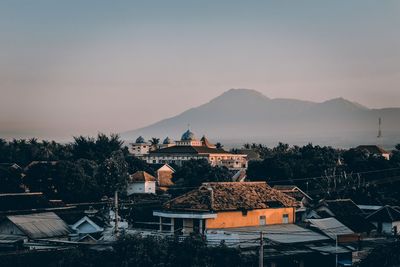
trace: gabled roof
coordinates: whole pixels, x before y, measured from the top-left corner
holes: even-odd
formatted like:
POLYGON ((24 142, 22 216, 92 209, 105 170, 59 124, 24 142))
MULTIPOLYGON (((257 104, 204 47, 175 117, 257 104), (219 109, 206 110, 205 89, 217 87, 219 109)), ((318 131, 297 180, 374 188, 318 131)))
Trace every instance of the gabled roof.
POLYGON ((167 168, 173 172, 174 174, 175 170, 171 165, 170 165, 166 163, 164 164, 151 164, 151 166, 155 167, 156 171, 158 171, 163 168, 167 168))
POLYGON ((143 182, 156 181, 156 178, 148 173, 144 171, 138 171, 131 175, 130 174, 130 179, 129 177, 130 182, 143 182))
POLYGON ((388 154, 389 152, 380 147, 376 145, 361 145, 356 148, 356 149, 361 150, 367 150, 369 153, 374 154, 388 154))
POLYGON ((395 222, 400 221, 400 212, 394 208, 390 206, 385 206, 380 209, 374 212, 367 217, 368 220, 372 222, 395 222))
POLYGON ((324 201, 330 211, 333 213, 335 218, 355 232, 358 233, 370 232, 375 227, 365 219, 365 213, 350 199, 338 199, 336 200, 330 200, 324 201))
POLYGON ((81 225, 85 223, 87 223, 91 225, 91 226, 96 230, 90 233, 102 232, 104 229, 102 228, 98 225, 92 220, 89 217, 85 216, 81 218, 81 219, 71 226, 72 229, 77 230, 78 230, 81 225))
POLYGON ((283 193, 287 194, 299 201, 301 201, 303 198, 304 197, 308 199, 308 200, 312 200, 312 198, 302 190, 298 187, 295 185, 275 185, 273 188, 282 192, 283 193))
POLYGON ((19 215, 7 216, 6 218, 10 221, 26 235, 31 239, 38 239, 58 237, 62 236, 66 236, 70 233, 70 229, 64 221, 53 212, 47 212, 45 213, 40 213, 23 215, 19 215))
POLYGON ((171 210, 202 211, 222 211, 245 210, 260 209, 280 207, 292 207, 296 204, 294 199, 272 188, 264 182, 224 182, 222 183, 205 183, 197 189, 189 192, 166 203, 164 208, 171 210))
POLYGON ((172 147, 168 147, 159 149, 152 151, 150 151, 150 154, 227 154, 230 152, 228 152, 223 149, 219 148, 215 148, 203 146, 170 146, 172 147))

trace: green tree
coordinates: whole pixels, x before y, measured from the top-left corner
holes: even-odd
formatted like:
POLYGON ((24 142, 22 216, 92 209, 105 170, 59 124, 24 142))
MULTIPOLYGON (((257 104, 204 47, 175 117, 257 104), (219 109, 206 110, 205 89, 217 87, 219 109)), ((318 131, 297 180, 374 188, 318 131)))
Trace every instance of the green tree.
POLYGON ((69 203, 78 202, 95 201, 101 199, 101 188, 97 182, 96 177, 98 166, 96 162, 84 159, 82 159, 75 162, 67 161, 62 161, 57 164, 56 171, 57 175, 56 184, 58 195, 64 201, 69 203))
POLYGON ((34 164, 27 169, 26 174, 23 180, 24 184, 28 187, 31 192, 43 192, 47 197, 52 198, 57 198, 57 188, 55 182, 56 173, 55 169, 55 165, 51 162, 39 162, 34 164))
POLYGON ((116 190, 117 191, 124 193, 126 189, 128 178, 128 165, 123 155, 122 151, 115 151, 100 165, 97 177, 97 180, 102 189, 103 195, 112 196, 116 190))
POLYGON ((22 192, 22 170, 18 168, 16 168, 7 164, 8 165, 0 165, 0 192, 3 193, 15 193, 22 192))
POLYGON ((200 186, 203 182, 232 182, 232 175, 227 168, 223 167, 213 167, 209 164, 207 160, 203 159, 197 160, 192 159, 187 161, 183 162, 182 166, 177 169, 173 176, 175 184, 171 189, 173 194, 181 193, 192 189, 192 188, 200 186))

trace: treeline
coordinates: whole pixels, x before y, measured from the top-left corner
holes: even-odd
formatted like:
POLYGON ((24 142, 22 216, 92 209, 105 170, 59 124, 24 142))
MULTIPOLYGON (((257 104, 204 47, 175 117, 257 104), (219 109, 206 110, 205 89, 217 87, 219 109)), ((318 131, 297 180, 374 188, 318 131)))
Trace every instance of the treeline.
POLYGON ((8 142, 0 138, 0 192, 4 193, 15 192, 22 192, 28 189, 32 192, 44 192, 46 196, 52 199, 61 199, 67 202, 78 202, 99 200, 102 196, 111 196, 117 190, 123 193, 127 185, 128 179, 128 174, 140 170, 145 170, 154 174, 153 169, 144 162, 129 155, 128 150, 123 144, 118 135, 113 135, 108 136, 100 133, 96 138, 79 136, 74 138, 73 142, 66 144, 60 144, 55 142, 39 141, 35 139, 25 140, 15 140, 8 142), (22 168, 16 168, 9 165, 17 163, 22 168))
MULTIPOLYGON (((128 149, 117 135, 107 135, 100 133, 95 138, 78 136, 71 143, 63 144, 52 141, 39 141, 35 139, 6 141, 0 138, 0 193, 21 192, 28 190, 35 192, 42 191, 51 199, 61 199, 67 202, 82 202, 99 200, 104 196, 112 196, 115 190, 124 193, 127 185, 128 175, 142 169, 155 176, 155 171, 151 165, 129 154, 128 149), (14 163, 18 164, 21 169, 10 167, 14 163)), ((304 146, 291 146, 280 142, 276 147, 270 148, 260 144, 246 144, 245 148, 255 150, 260 156, 260 160, 250 161, 247 172, 247 179, 251 181, 265 181, 272 185, 286 184, 294 184, 318 199, 327 198, 348 197, 363 203, 400 204, 400 145, 397 145, 389 160, 355 149, 343 150, 309 144, 304 146)), ((175 183, 170 192, 174 197, 198 186, 205 182, 227 182, 232 181, 233 172, 221 167, 211 167, 206 160, 189 160, 179 167, 174 165, 176 172, 173 179, 175 183)))
POLYGON ((249 162, 247 174, 248 179, 254 181, 266 181, 272 185, 276 185, 291 184, 296 185, 318 198, 327 198, 348 197, 361 202, 382 202, 388 200, 399 203, 400 197, 398 193, 400 186, 396 179, 400 177, 400 143, 392 153, 390 160, 374 155, 358 149, 341 150, 330 147, 315 146, 310 144, 301 147, 297 146, 291 146, 281 143, 273 148, 268 148, 261 145, 251 145, 252 149, 258 152, 262 156, 260 160, 249 162))

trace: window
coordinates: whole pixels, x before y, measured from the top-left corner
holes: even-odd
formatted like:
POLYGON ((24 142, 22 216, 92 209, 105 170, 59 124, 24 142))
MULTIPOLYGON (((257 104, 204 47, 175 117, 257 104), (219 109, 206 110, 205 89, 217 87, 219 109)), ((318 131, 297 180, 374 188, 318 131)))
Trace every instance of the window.
POLYGON ((283 214, 283 224, 288 224, 289 222, 289 215, 287 214, 283 214))
POLYGON ((266 216, 260 216, 259 221, 259 225, 266 225, 266 216))

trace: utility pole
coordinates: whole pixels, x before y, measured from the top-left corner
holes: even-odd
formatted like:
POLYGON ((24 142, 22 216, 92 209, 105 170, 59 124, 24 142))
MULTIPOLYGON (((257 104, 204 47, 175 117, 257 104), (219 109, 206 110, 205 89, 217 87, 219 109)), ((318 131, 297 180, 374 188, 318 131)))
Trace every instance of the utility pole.
POLYGON ((338 251, 337 253, 338 247, 338 235, 336 234, 335 250, 335 267, 339 266, 338 265, 338 251))
POLYGON ((263 237, 263 233, 261 230, 260 235, 260 241, 259 258, 259 267, 263 267, 264 265, 263 260, 264 262, 264 250, 263 246, 264 247, 263 237))
POLYGON ((115 191, 114 201, 115 207, 115 211, 114 213, 115 217, 115 228, 114 230, 116 235, 118 235, 118 191, 115 191))

